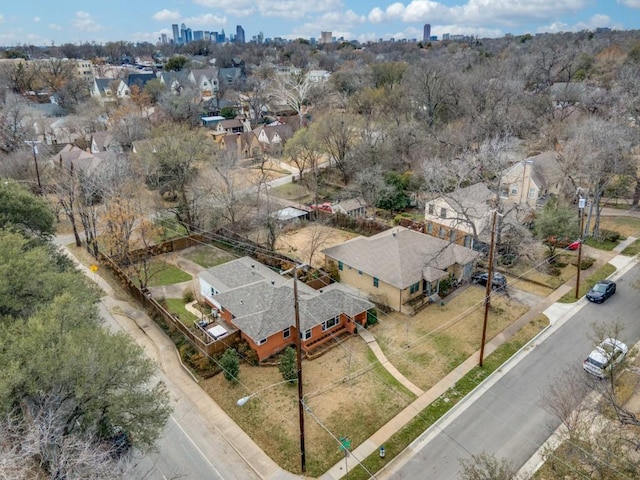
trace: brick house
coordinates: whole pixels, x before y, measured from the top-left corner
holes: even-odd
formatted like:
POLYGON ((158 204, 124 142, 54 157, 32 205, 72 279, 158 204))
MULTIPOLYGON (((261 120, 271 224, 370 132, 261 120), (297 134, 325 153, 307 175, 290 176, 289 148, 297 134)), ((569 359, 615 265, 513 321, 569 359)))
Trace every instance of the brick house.
POLYGON ((199 274, 200 292, 206 303, 218 310, 220 317, 230 328, 240 331, 240 335, 256 353, 260 362, 295 344, 295 335, 300 335, 302 351, 308 354, 340 336, 355 333, 358 325, 365 326, 367 319, 367 312, 375 306, 371 303, 348 292, 340 284, 332 284, 319 292, 298 281, 298 296, 300 323, 300 333, 295 329, 293 280, 277 273, 248 256, 208 269, 199 274))

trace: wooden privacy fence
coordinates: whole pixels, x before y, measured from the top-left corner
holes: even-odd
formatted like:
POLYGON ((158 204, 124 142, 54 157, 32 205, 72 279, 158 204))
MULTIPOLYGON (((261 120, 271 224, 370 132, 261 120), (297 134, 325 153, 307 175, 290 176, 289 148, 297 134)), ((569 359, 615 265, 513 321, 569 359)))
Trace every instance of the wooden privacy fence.
POLYGON ((204 333, 191 330, 179 317, 170 312, 156 300, 152 296, 148 290, 143 290, 131 280, 124 270, 109 257, 100 252, 99 259, 102 264, 110 268, 131 296, 138 301, 153 319, 157 314, 162 318, 170 330, 176 330, 180 332, 194 348, 207 355, 213 356, 222 353, 228 348, 236 345, 240 340, 240 331, 235 331, 221 339, 215 340, 212 339, 204 333))

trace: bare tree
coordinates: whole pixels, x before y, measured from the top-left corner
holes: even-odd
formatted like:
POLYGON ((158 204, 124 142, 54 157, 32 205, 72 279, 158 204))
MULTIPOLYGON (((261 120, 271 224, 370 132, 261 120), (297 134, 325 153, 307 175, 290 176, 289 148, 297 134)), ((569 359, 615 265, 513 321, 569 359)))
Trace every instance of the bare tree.
POLYGON ((281 102, 285 104, 297 113, 299 121, 299 125, 303 126, 303 114, 307 108, 306 104, 312 85, 306 72, 302 72, 298 74, 278 75, 273 79, 271 97, 273 100, 281 102))
POLYGON ((470 459, 461 459, 462 471, 460 477, 461 480, 511 480, 515 477, 517 470, 513 464, 503 459, 499 460, 494 456, 483 452, 477 455, 472 455, 470 459))

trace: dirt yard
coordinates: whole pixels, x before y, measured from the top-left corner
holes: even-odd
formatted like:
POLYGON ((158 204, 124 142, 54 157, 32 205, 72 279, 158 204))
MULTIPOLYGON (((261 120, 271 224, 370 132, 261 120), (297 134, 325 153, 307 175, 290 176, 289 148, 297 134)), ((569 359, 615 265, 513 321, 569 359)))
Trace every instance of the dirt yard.
POLYGON ((281 235, 276 242, 276 249, 281 253, 293 257, 317 267, 324 267, 324 256, 321 252, 322 250, 344 242, 359 235, 352 233, 319 224, 313 224, 289 231, 281 235))

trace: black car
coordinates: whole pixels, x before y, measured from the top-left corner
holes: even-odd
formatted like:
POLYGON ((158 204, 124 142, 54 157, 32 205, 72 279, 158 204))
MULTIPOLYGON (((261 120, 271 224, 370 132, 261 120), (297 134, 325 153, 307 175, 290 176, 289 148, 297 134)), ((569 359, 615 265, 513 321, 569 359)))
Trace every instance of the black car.
MULTIPOLYGON (((507 283, 506 277, 500 273, 494 271, 493 276, 492 285, 492 289, 498 290, 502 290, 506 289, 507 283)), ((471 278, 471 282, 479 285, 486 286, 489 278, 488 272, 481 272, 481 271, 473 274, 471 278)))
POLYGON ((610 280, 603 280, 596 283, 592 288, 586 295, 586 298, 590 301, 596 303, 602 303, 616 292, 616 283, 610 280))

